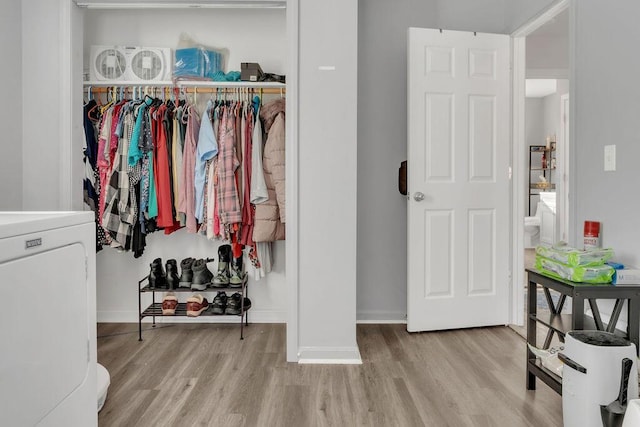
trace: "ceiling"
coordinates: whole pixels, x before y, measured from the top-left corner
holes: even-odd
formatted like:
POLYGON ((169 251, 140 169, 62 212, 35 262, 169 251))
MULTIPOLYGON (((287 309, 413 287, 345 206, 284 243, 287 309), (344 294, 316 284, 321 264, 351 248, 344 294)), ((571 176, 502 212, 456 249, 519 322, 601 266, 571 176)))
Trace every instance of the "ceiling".
POLYGON ((557 88, 557 79, 526 79, 525 84, 525 96, 528 98, 539 98, 547 96, 556 92, 557 88))

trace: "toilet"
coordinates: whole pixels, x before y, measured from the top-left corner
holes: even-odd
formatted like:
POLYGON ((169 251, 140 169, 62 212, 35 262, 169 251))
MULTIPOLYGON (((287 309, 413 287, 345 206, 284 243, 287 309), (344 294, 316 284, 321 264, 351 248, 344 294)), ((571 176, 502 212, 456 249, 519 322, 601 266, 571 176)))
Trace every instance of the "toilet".
POLYGON ((539 202, 536 208, 536 212, 535 216, 524 217, 524 248, 535 248, 540 242, 541 211, 541 202, 539 202))
POLYGON ((98 399, 97 404, 97 411, 100 412, 105 402, 107 395, 108 388, 110 384, 110 377, 109 373, 105 367, 98 363, 96 371, 97 375, 97 395, 98 399))

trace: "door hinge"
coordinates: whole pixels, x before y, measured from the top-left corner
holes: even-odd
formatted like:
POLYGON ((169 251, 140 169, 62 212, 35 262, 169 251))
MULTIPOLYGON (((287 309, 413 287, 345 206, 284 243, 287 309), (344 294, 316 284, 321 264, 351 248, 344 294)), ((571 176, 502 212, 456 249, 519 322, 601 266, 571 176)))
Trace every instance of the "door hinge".
POLYGON ((508 168, 508 179, 511 180, 512 178, 513 173, 512 172, 512 168, 510 165, 508 168))

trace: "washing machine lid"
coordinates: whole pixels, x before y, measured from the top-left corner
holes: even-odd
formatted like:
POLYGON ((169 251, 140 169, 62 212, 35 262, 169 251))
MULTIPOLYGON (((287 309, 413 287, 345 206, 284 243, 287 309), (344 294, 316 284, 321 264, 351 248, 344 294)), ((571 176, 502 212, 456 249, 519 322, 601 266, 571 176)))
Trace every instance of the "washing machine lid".
POLYGON ((626 339, 608 332, 600 331, 571 331, 567 334, 576 340, 586 344, 601 347, 626 347, 632 344, 626 339))
POLYGON ((94 213, 88 211, 84 212, 44 211, 25 211, 23 212, 0 212, 0 239, 49 230, 53 229, 78 225, 94 221, 94 213))

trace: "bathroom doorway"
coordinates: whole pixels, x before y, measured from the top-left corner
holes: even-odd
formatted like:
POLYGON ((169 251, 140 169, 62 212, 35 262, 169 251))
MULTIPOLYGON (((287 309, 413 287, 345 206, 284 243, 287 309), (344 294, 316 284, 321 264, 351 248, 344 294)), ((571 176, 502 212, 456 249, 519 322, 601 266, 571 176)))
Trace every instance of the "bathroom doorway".
POLYGON ((560 1, 540 16, 514 32, 514 142, 514 216, 513 277, 514 319, 523 322, 525 317, 525 290, 527 278, 524 269, 534 266, 535 254, 534 249, 541 239, 551 245, 565 236, 568 213, 565 201, 568 184, 568 172, 566 168, 568 152, 562 149, 568 144, 561 118, 563 96, 569 94, 570 59, 569 46, 569 18, 570 10, 568 1, 560 1), (525 237, 525 230, 535 235, 525 237))

